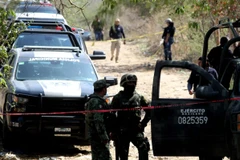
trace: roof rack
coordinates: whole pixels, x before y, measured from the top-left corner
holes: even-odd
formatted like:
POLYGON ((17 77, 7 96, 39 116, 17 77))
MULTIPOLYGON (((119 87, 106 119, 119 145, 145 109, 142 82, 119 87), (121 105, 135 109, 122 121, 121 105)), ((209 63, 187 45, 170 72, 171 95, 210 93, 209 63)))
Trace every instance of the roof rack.
POLYGON ((33 51, 40 50, 55 51, 69 51, 76 52, 80 52, 80 51, 79 47, 67 47, 51 46, 31 46, 25 45, 22 47, 22 51, 33 51))

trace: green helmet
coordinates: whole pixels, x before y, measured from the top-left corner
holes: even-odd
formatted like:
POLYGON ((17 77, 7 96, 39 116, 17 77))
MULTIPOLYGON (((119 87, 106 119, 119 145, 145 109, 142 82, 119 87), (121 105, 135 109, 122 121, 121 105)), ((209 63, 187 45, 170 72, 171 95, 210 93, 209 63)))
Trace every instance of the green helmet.
POLYGON ((125 83, 130 82, 137 82, 137 78, 136 75, 132 74, 125 74, 121 77, 120 86, 122 86, 123 87, 125 83))

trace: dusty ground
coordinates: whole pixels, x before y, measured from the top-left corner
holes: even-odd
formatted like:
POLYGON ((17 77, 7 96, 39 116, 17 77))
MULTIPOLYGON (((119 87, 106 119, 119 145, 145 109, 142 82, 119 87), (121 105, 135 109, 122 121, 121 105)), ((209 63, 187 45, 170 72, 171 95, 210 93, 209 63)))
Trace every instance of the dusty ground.
MULTIPOLYGON (((110 42, 94 42, 96 43, 90 41, 86 42, 90 55, 93 50, 100 50, 106 53, 106 60, 93 61, 95 65, 100 77, 108 76, 112 76, 117 77, 119 81, 121 76, 125 73, 133 73, 137 75, 138 79, 137 91, 143 95, 149 100, 151 100, 151 93, 154 70, 154 66, 157 59, 162 59, 162 57, 147 57, 142 54, 139 48, 139 43, 135 44, 133 42, 129 42, 125 45, 122 45, 121 51, 118 64, 114 61, 110 61, 110 42)), ((44 151, 40 151, 36 148, 33 152, 28 151, 32 146, 25 150, 20 149, 9 151, 5 151, 2 149, 0 156, 0 160, 2 155, 11 159, 24 159, 59 160, 91 160, 91 151, 89 146, 75 146, 75 148, 63 147, 55 146, 43 145, 40 150, 44 149, 44 151)), ((174 95, 176 97, 183 95, 190 96, 186 92, 186 79, 190 73, 176 72, 172 76, 167 71, 162 75, 166 75, 165 82, 166 88, 170 86, 174 89, 173 91, 165 90, 163 89, 162 93, 167 97, 174 95), (181 85, 178 85, 174 82, 180 82, 181 85), (171 76, 170 79, 167 75, 171 76)), ((149 160, 198 160, 198 157, 155 157, 150 149, 149 156, 149 160)), ((138 153, 135 147, 132 145, 130 145, 129 160, 138 160, 138 153)), ((109 87, 108 94, 115 94, 121 89, 120 85, 109 87)), ((151 137, 150 126, 151 126, 150 122, 145 130, 145 134, 149 139, 151 144, 151 137)), ((111 152, 114 160, 114 148, 111 143, 111 152)))

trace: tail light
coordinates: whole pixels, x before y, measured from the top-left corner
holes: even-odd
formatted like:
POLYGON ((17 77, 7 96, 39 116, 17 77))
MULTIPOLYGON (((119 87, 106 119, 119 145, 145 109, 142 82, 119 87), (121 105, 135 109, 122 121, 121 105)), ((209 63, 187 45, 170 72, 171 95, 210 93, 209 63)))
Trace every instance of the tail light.
POLYGON ((58 30, 62 31, 64 29, 60 26, 58 26, 57 25, 56 30, 58 30))
POLYGON ((71 28, 73 32, 76 32, 76 28, 71 28))

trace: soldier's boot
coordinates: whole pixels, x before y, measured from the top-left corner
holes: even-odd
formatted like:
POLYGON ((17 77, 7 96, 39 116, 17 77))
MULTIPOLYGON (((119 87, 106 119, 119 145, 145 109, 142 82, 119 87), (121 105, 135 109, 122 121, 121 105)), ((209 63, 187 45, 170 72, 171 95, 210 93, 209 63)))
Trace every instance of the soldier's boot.
POLYGON ((148 160, 149 158, 148 157, 148 153, 150 149, 150 145, 147 137, 145 137, 143 143, 142 141, 142 145, 141 143, 138 149, 139 151, 139 160, 148 160))
POLYGON ((145 149, 140 149, 139 152, 139 160, 148 160, 149 159, 148 156, 148 151, 145 149))

